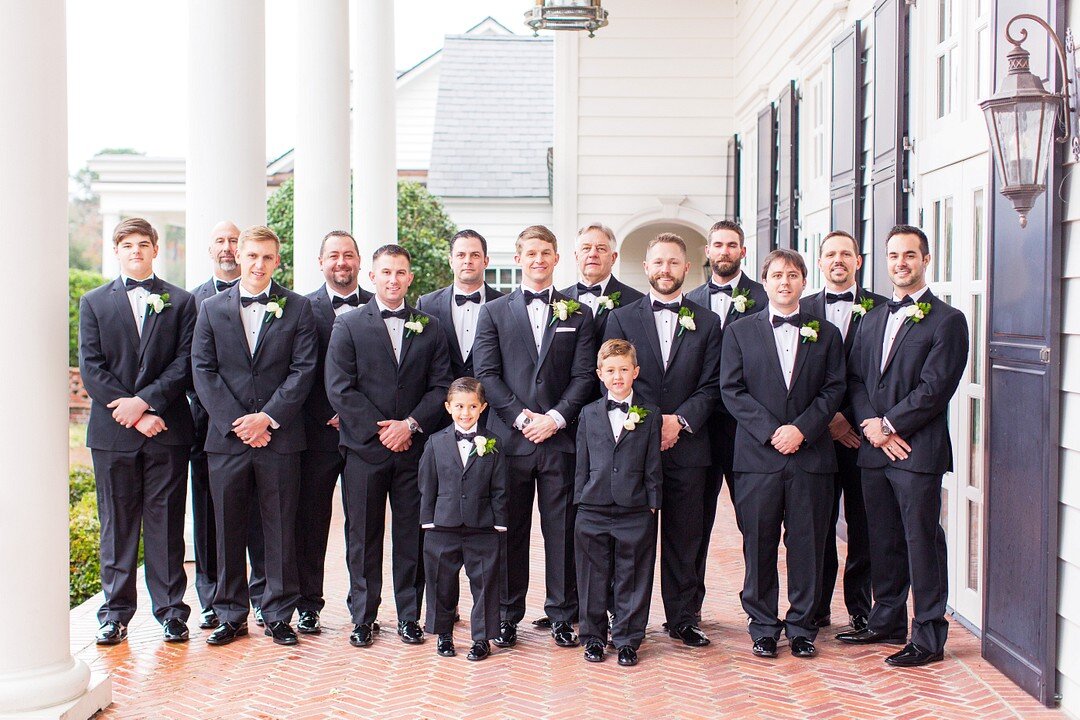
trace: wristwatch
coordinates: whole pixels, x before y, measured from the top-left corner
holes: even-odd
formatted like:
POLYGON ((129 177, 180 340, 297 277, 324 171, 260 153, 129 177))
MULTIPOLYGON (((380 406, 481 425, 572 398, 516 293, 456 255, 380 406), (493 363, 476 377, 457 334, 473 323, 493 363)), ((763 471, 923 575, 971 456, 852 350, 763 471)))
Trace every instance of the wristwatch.
POLYGON ((407 425, 410 432, 415 434, 419 430, 420 426, 412 417, 406 419, 407 425))
POLYGON ((883 417, 880 418, 882 434, 886 437, 892 435, 894 431, 890 423, 883 417))

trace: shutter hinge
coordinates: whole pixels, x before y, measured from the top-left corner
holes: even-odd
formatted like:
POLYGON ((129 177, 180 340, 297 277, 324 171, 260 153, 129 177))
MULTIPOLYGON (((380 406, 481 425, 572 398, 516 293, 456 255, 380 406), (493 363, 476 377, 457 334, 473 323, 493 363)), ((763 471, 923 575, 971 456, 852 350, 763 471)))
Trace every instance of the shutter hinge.
POLYGON ((914 181, 905 179, 902 184, 902 192, 909 194, 913 194, 914 192, 915 185, 914 181))
POLYGON ((905 135, 902 141, 903 151, 910 152, 914 153, 915 149, 915 139, 905 135))
POLYGON ((1040 361, 1045 364, 1049 364, 1050 362, 1051 349, 1048 347, 1042 347, 1039 353, 1040 361))
POLYGON ((912 7, 917 7, 917 0, 905 0, 905 5, 912 7))

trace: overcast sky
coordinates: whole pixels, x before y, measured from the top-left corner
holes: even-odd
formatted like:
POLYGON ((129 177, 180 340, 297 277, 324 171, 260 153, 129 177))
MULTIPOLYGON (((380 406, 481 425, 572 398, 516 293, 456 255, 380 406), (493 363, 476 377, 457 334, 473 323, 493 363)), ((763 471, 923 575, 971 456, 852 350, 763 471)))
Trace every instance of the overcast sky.
MULTIPOLYGON (((68 31, 69 167, 73 174, 95 153, 105 147, 130 147, 151 155, 185 156, 187 141, 187 2, 172 0, 68 0, 68 31)), ((530 32, 521 19, 531 0, 395 0, 395 57, 398 70, 408 68, 441 47, 443 35, 463 32, 490 15, 519 35, 530 32)), ((298 2, 315 2, 319 0, 266 0, 267 70, 267 103, 270 108, 293 108, 297 81, 295 70, 295 15, 298 2)), ((275 157, 294 145, 295 111, 269 113, 267 120, 267 158, 275 157)))

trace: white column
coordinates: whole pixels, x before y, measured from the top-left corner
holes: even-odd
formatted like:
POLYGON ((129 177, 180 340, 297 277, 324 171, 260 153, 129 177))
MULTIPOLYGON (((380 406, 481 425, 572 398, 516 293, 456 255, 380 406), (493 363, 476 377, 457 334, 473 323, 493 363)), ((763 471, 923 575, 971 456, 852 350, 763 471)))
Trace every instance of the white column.
MULTIPOLYGON (((348 230, 350 226, 349 147, 349 0, 321 0, 299 3, 297 19, 297 59, 299 80, 297 98, 297 129, 295 150, 294 229, 294 286, 301 292, 313 291, 323 280, 316 261, 321 237, 331 230, 348 230)), ((361 264, 367 269, 368 260, 361 264)))
POLYGON ((114 278, 119 275, 119 264, 115 254, 112 241, 113 231, 120 222, 121 218, 119 213, 102 211, 102 275, 108 279, 114 278))
POLYGON ((555 61, 555 87, 560 89, 555 93, 554 108, 552 230, 558 239, 560 260, 555 270, 554 279, 555 287, 563 287, 576 282, 577 274, 573 253, 579 221, 578 214, 578 161, 579 145, 578 128, 579 106, 578 72, 580 32, 556 32, 554 41, 555 61))
POLYGON ((353 230, 361 250, 363 268, 370 269, 372 252, 379 246, 397 241, 396 185, 397 181, 395 108, 396 102, 396 75, 394 65, 394 25, 393 0, 361 0, 354 5, 353 23, 355 43, 353 157, 353 230))
POLYGON ((190 288, 204 281, 213 272, 207 251, 212 227, 221 220, 233 220, 241 229, 266 222, 266 156, 265 47, 265 0, 190 0, 189 5, 188 80, 189 102, 189 137, 186 176, 187 199, 185 281, 190 288))
POLYGON ((65 0, 0 0, 0 143, 0 227, 4 227, 8 266, 34 271, 10 273, 8 298, 35 298, 0 314, 0 337, 19 344, 19 352, 5 352, 0 380, 0 395, 14 412, 0 412, 0 454, 6 462, 0 477, 0 496, 15 504, 0 523, 0 617, 11 620, 33 616, 32 636, 0 642, 0 717, 46 708, 34 717, 56 717, 76 706, 69 716, 83 719, 112 702, 108 679, 91 692, 89 667, 71 656, 68 605, 67 342, 67 210, 65 0))

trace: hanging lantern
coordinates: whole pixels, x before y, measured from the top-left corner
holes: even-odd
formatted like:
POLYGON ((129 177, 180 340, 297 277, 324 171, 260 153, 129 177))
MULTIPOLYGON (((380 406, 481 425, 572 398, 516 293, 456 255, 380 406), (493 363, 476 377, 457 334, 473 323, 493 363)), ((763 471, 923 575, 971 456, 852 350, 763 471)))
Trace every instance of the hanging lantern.
POLYGON ((590 37, 594 37, 595 31, 607 25, 608 12, 601 7, 601 0, 536 0, 535 6, 525 13, 525 22, 537 35, 540 30, 562 30, 587 31, 590 37))

